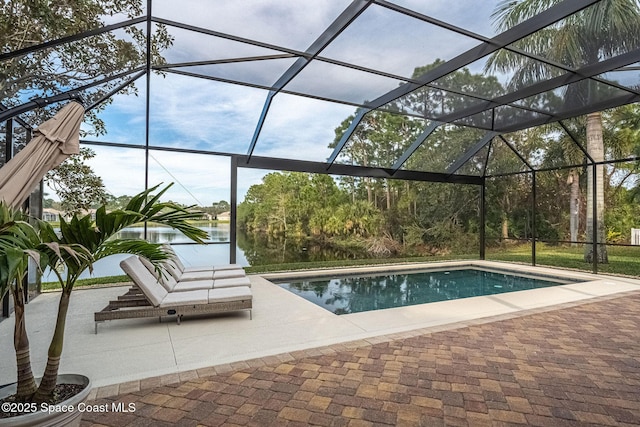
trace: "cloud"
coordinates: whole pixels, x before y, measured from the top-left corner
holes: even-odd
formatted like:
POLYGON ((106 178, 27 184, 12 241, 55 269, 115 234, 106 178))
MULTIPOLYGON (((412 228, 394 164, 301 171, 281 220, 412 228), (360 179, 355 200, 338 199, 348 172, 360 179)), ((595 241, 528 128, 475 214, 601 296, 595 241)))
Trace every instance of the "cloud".
POLYGON ((344 9, 351 2, 347 1, 290 1, 286 2, 267 0, 223 1, 190 0, 178 2, 154 2, 153 15, 246 38, 283 46, 304 51, 344 9))
POLYGON ((453 1, 445 0, 428 1, 420 0, 394 0, 394 3, 434 18, 468 30, 487 37, 492 37, 496 34, 491 25, 492 20, 491 15, 496 6, 501 1, 497 0, 457 0, 453 1))
POLYGON ((157 145, 199 149, 232 153, 244 153, 248 149, 250 141, 267 93, 260 90, 183 76, 168 75, 164 78, 156 76, 152 79, 151 86, 152 91, 150 121, 152 134, 150 144, 157 145))
POLYGON ((334 129, 345 119, 355 111, 355 107, 285 94, 278 94, 274 99, 269 115, 256 146, 255 155, 324 162, 328 158, 332 150, 328 147, 333 141, 335 137, 334 129))

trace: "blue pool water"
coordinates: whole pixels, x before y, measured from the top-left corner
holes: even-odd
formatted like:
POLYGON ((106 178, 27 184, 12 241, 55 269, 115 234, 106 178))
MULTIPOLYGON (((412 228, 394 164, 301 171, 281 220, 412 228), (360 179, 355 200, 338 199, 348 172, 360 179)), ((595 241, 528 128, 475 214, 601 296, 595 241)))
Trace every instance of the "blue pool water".
POLYGON ((573 282, 569 280, 543 277, 520 276, 509 272, 489 271, 468 268, 464 269, 387 274, 385 275, 332 277, 276 283, 283 288, 336 314, 345 314, 449 300, 554 286, 573 282))

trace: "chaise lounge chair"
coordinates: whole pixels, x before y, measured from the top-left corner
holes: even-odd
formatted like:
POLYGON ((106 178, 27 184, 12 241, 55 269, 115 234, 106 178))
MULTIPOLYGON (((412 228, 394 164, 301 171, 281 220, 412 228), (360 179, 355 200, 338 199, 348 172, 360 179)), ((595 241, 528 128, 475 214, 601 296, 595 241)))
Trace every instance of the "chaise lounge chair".
MULTIPOLYGON (((169 292, 176 292, 205 289, 220 288, 240 286, 251 286, 250 279, 244 274, 244 270, 240 270, 242 276, 227 276, 223 275, 212 278, 211 275, 196 279, 192 277, 184 281, 181 276, 174 272, 171 261, 164 262, 164 266, 170 274, 166 274, 161 277, 155 269, 155 267, 147 259, 140 257, 139 259, 142 263, 162 286, 169 292)), ((227 270, 231 272, 236 270, 227 270)))
POLYGON ((252 296, 251 289, 247 286, 193 290, 181 292, 170 292, 166 290, 144 265, 137 256, 132 256, 120 262, 121 267, 133 281, 136 289, 128 292, 115 301, 111 301, 104 309, 94 314, 95 331, 97 335, 98 323, 108 320, 153 317, 157 317, 161 320, 161 316, 175 315, 179 325, 183 315, 217 313, 244 310, 248 310, 252 319, 252 296))

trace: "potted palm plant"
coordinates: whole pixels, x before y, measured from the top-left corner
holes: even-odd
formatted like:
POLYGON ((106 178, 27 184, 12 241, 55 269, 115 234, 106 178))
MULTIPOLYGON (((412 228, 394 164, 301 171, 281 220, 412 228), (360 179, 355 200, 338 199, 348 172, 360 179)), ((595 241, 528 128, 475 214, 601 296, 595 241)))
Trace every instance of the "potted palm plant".
MULTIPOLYGON (((95 221, 88 215, 83 216, 75 215, 68 221, 61 219, 59 235, 47 223, 39 222, 34 226, 19 218, 20 214, 0 205, 0 235, 0 267, 5 267, 0 269, 0 291, 2 295, 10 290, 14 300, 16 320, 14 339, 17 364, 17 381, 12 401, 39 405, 54 401, 54 393, 59 382, 58 371, 63 346, 66 317, 72 291, 77 280, 84 271, 91 270, 93 263, 110 255, 124 253, 140 255, 150 260, 158 270, 162 270, 162 264, 170 255, 158 244, 150 243, 142 239, 123 239, 114 237, 121 230, 136 223, 151 222, 175 228, 197 243, 202 243, 207 236, 206 232, 192 225, 187 221, 199 218, 201 214, 190 207, 186 208, 171 202, 161 202, 160 198, 172 184, 153 195, 158 186, 148 189, 133 197, 124 209, 108 212, 104 205, 96 211, 95 221), (48 351, 47 365, 39 385, 31 371, 28 340, 26 329, 21 285, 29 258, 34 259, 41 268, 48 266, 56 274, 61 286, 61 292, 54 332, 48 351), (65 266, 65 273, 60 273, 59 262, 65 266)), ((9 425, 17 425, 14 419, 9 425)), ((64 425, 69 425, 68 419, 64 425)))
MULTIPOLYGON (((33 396, 37 389, 30 362, 29 342, 26 330, 24 289, 23 284, 30 260, 34 261, 38 269, 43 270, 46 266, 63 260, 61 255, 63 251, 73 258, 83 258, 88 261, 92 255, 83 247, 76 245, 60 245, 56 242, 47 242, 42 239, 41 232, 51 227, 46 222, 36 221, 34 227, 22 212, 12 209, 1 201, 0 206, 0 298, 10 291, 14 304, 15 317, 14 334, 14 345, 17 367, 17 382, 9 386, 0 388, 0 397, 4 397, 5 404, 2 408, 2 416, 10 415, 12 411, 27 413, 18 420, 16 417, 0 419, 0 424, 16 426, 25 425, 44 425, 40 421, 43 417, 47 418, 44 413, 27 414, 39 408, 36 402, 28 401, 28 396, 33 396), (12 398, 7 400, 7 395, 12 398)), ((88 383, 83 387, 87 390, 77 398, 84 399, 88 393, 88 383)), ((56 425, 51 420, 46 420, 47 425, 56 425)), ((63 416, 62 422, 66 422, 70 416, 63 416)), ((68 377, 64 382, 70 382, 68 377)))

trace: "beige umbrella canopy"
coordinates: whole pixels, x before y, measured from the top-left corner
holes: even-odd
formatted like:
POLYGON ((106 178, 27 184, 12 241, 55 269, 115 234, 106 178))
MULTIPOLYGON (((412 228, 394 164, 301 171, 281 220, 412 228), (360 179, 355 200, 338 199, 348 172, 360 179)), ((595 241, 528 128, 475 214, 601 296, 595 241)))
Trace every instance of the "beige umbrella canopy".
POLYGON ((48 171, 55 168, 72 154, 79 154, 79 131, 84 115, 84 108, 78 102, 71 102, 63 107, 56 115, 42 124, 35 131, 30 143, 0 169, 0 200, 4 200, 7 204, 15 208, 20 206, 43 178, 48 171))

